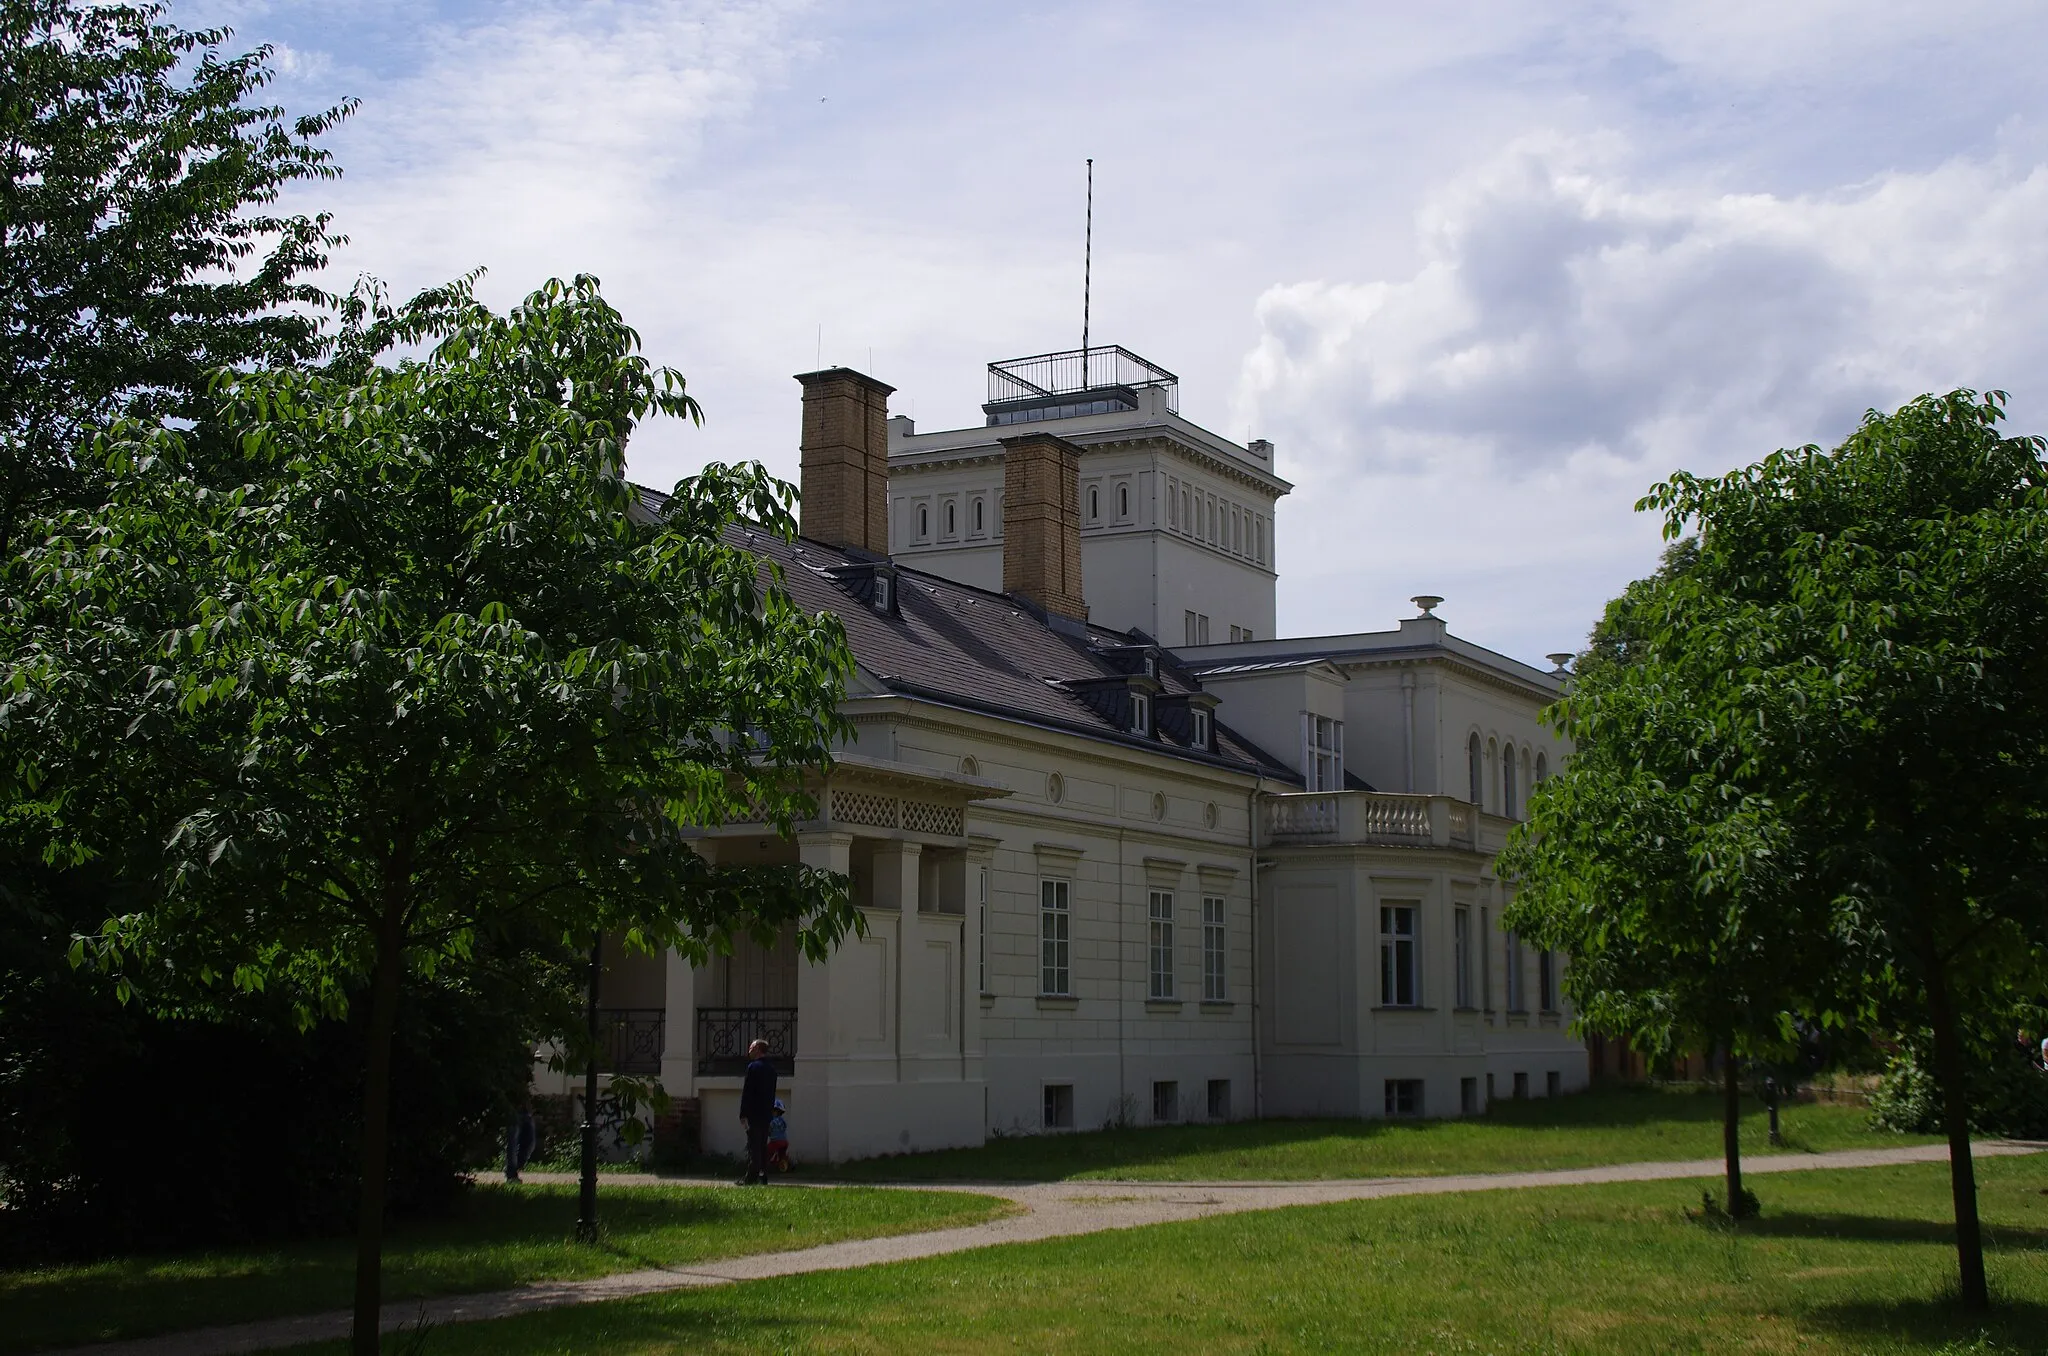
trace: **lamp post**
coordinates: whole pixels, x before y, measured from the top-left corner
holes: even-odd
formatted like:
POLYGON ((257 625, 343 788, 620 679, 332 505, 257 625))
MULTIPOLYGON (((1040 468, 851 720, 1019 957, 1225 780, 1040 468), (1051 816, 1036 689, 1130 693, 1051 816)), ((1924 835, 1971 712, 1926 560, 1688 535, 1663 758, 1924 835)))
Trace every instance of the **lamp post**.
POLYGON ((1768 1113, 1769 1135, 1769 1143, 1775 1147, 1782 1146, 1783 1142, 1780 1131, 1779 1110, 1779 1091, 1777 1081, 1774 1076, 1767 1075, 1764 1081, 1764 1095, 1768 1113))
POLYGON ((578 1242, 595 1243, 598 1239, 597 1208, 596 1114, 598 1088, 599 990, 602 936, 601 931, 594 934, 590 957, 586 1011, 588 1046, 581 1132, 579 1215, 576 1228, 578 1242))

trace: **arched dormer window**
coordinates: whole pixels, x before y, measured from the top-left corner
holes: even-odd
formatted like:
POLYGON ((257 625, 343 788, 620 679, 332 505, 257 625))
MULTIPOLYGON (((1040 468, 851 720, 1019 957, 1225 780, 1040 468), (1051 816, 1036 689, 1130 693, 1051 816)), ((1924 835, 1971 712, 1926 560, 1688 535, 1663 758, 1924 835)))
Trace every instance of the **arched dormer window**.
POLYGON ((1483 766, 1480 736, 1475 732, 1470 737, 1468 743, 1469 799, 1474 806, 1478 806, 1482 803, 1483 781, 1483 766))
POLYGON ((1100 515, 1099 488, 1091 485, 1088 494, 1088 518, 1092 521, 1098 520, 1100 515))
POLYGON ((1511 744, 1503 749, 1501 761, 1502 789, 1502 815, 1513 819, 1516 811, 1517 777, 1517 760, 1515 748, 1511 744))

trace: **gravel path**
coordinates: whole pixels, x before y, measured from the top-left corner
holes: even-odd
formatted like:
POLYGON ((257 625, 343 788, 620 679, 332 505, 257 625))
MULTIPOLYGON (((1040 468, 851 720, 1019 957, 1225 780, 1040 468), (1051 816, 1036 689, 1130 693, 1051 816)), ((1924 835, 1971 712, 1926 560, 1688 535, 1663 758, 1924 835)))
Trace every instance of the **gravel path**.
MULTIPOLYGON (((510 1290, 388 1305, 382 1323, 387 1332, 424 1321, 438 1326, 667 1291, 924 1258, 974 1249, 1242 1212, 1375 1198, 1573 1185, 1717 1177, 1724 1166, 1719 1158, 1681 1162, 1637 1163, 1577 1169, 1449 1176, 1278 1182, 1176 1182, 1078 1181, 1038 1184, 970 1183, 914 1184, 913 1189, 969 1191, 1004 1198, 1022 1207, 1021 1212, 987 1223, 945 1230, 835 1243, 797 1251, 753 1255, 681 1268, 621 1273, 587 1280, 536 1283, 510 1290)), ((346 1337, 351 1317, 345 1310, 64 1349, 71 1356, 224 1356, 346 1337)), ((1758 1157, 1744 1162, 1745 1175, 1946 1161, 1946 1145, 1758 1157)), ((1988 1142, 1975 1145, 1976 1157, 2037 1153, 2042 1145, 1988 1142)), ((673 1184, 675 1180, 637 1174, 606 1174, 601 1185, 615 1187, 673 1184)), ((528 1174, 528 1181, 576 1180, 565 1174, 528 1174)))

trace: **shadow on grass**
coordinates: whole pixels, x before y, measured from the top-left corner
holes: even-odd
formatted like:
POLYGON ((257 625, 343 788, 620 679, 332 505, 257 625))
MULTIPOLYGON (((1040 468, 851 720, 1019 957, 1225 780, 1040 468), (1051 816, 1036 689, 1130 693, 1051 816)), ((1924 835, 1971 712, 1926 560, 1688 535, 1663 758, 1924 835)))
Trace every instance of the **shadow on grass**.
POLYGON ((1819 1305, 1805 1312, 1806 1322, 1848 1336, 1885 1340, 1889 1346, 1904 1338, 1933 1351, 1950 1342, 1963 1351, 1991 1353, 2006 1350, 2033 1352, 2041 1349, 2042 1334, 2048 1331, 2048 1304, 2028 1299, 2002 1299, 1995 1297, 1989 1312, 1966 1311, 1951 1297, 1903 1298, 1881 1302, 1859 1302, 1819 1305), (1980 1339, 1995 1345, 1975 1346, 1980 1339))
MULTIPOLYGON (((1762 1218, 1743 1222, 1741 1232, 1749 1236, 1791 1238, 1822 1238, 1887 1243, 1933 1244, 1953 1247, 1956 1233, 1952 1221, 1884 1218, 1870 1215, 1771 1210, 1767 1207, 1762 1218)), ((1985 1226, 1984 1239, 1986 1250, 2029 1251, 2048 1248, 2048 1230, 2005 1226, 1985 1226)))

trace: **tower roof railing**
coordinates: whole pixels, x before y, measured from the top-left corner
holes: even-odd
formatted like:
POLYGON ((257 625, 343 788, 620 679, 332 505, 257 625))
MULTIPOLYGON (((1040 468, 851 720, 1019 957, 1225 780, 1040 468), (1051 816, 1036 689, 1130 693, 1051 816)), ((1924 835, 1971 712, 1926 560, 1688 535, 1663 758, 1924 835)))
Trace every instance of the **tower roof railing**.
POLYGON ((1118 390, 1134 392, 1141 388, 1160 387, 1166 389, 1168 410, 1177 412, 1177 376, 1127 349, 1115 345, 1079 348, 988 363, 988 405, 995 406, 1021 402, 1038 402, 1091 391, 1118 390))

